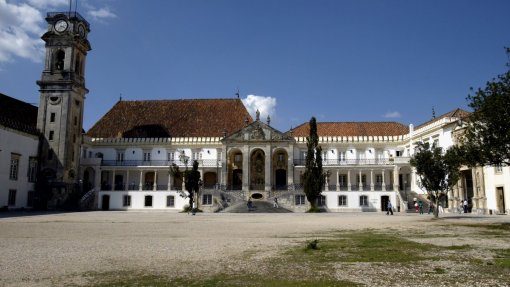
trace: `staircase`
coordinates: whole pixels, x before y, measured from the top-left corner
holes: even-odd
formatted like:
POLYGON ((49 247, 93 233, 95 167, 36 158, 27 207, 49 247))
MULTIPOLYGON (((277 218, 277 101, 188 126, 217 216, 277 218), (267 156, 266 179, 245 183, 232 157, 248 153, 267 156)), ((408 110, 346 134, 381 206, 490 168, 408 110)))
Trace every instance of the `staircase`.
POLYGON ((247 208, 247 201, 243 202, 239 202, 221 211, 227 213, 288 213, 293 212, 282 207, 277 208, 273 207, 273 203, 265 201, 252 201, 252 208, 247 208))

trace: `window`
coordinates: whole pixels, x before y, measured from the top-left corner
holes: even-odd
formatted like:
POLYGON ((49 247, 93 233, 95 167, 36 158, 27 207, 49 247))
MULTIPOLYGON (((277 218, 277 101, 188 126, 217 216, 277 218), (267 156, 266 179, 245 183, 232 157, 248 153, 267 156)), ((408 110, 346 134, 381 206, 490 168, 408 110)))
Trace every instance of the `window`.
POLYGON ((121 152, 117 152, 117 156, 116 160, 119 161, 124 161, 124 153, 123 151, 121 152))
POLYGON ((49 140, 53 140, 54 138, 54 131, 49 131, 49 134, 48 138, 49 140))
POLYGON ((76 126, 78 123, 78 119, 75 115, 74 120, 74 125, 76 126))
POLYGON ((205 205, 212 205, 212 194, 203 194, 202 199, 202 204, 205 205))
POLYGON ((338 206, 347 206, 347 196, 343 195, 339 195, 341 196, 338 196, 338 206))
POLYGON ((151 153, 149 152, 144 152, 143 156, 143 160, 146 161, 150 161, 151 159, 151 153))
POLYGON ((56 113, 55 115, 55 113, 51 113, 50 116, 50 122, 55 122, 56 113))
POLYGON ((503 168, 502 164, 499 164, 495 165, 495 172, 497 173, 501 173, 503 172, 503 168))
POLYGON ((376 177, 376 184, 378 185, 382 185, 382 174, 377 174, 376 177))
POLYGON ((14 189, 10 189, 9 192, 8 201, 8 205, 11 206, 15 206, 16 202, 16 190, 14 189))
POLYGON ((146 207, 152 207, 152 203, 153 199, 152 196, 148 195, 149 196, 145 196, 144 205, 146 207))
POLYGON ((320 206, 326 206, 326 197, 323 195, 322 195, 318 197, 317 200, 317 205, 320 206))
POLYGON ((305 205, 305 195, 296 195, 295 198, 295 205, 305 205))
POLYGON ((434 138, 432 147, 439 147, 439 139, 435 139, 434 138))
MULTIPOLYGON (((361 183, 362 185, 366 185, 366 175, 361 175, 361 183)), ((359 184, 360 182, 360 175, 358 175, 360 174, 356 175, 356 183, 359 184)))
POLYGON ((347 176, 346 174, 343 174, 339 175, 339 180, 338 178, 339 186, 344 187, 348 186, 347 185, 347 176))
POLYGON ((200 160, 202 157, 202 153, 200 152, 193 152, 192 156, 192 160, 200 160))
POLYGON ((359 203, 361 207, 367 207, 369 205, 368 202, 368 196, 363 195, 359 197, 360 202, 359 203))
POLYGON ((401 157, 402 155, 402 151, 397 150, 396 153, 396 157, 401 157))
POLYGON ((31 182, 36 182, 37 176, 37 158, 35 157, 31 157, 29 158, 28 177, 28 181, 31 182))
POLYGON ((18 154, 11 154, 11 159, 10 168, 9 179, 12 180, 16 180, 18 179, 19 161, 20 155, 18 154))
POLYGON ((345 151, 341 151, 340 153, 339 151, 339 160, 341 161, 345 161, 346 159, 346 155, 345 151))
POLYGON ((27 196, 27 207, 33 207, 34 195, 34 191, 28 191, 27 196))
POLYGON ((168 161, 174 161, 175 159, 175 152, 169 152, 168 155, 168 161))
MULTIPOLYGON (((124 195, 123 198, 123 205, 124 207, 128 207, 131 206, 131 196, 129 195, 124 195)), ((146 202, 147 204, 147 201, 146 202)))
POLYGON ((173 196, 167 196, 167 207, 175 207, 175 197, 173 196))
POLYGON ((235 164, 238 165, 242 162, 242 154, 235 154, 234 159, 235 164))

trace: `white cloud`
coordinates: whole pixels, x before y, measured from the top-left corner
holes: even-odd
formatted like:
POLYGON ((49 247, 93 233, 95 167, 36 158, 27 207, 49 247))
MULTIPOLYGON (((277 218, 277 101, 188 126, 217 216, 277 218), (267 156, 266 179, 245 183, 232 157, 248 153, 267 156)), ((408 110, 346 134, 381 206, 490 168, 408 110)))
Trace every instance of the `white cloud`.
POLYGON ((102 7, 104 8, 96 9, 91 9, 88 13, 94 20, 98 21, 102 21, 106 19, 110 19, 115 18, 118 16, 112 12, 108 7, 102 7))
POLYGON ((388 112, 382 117, 387 118, 400 118, 401 116, 401 114, 397 111, 393 111, 395 112, 388 112))
POLYGON ((40 11, 33 7, 25 3, 14 4, 5 2, 7 0, 0 0, 0 63, 11 61, 15 57, 30 59, 35 62, 40 62, 44 54, 44 44, 40 37, 44 31, 42 24, 44 19, 40 11))
POLYGON ((269 115, 273 118, 275 114, 276 102, 276 98, 270 97, 261 96, 253 95, 248 95, 245 99, 241 99, 250 114, 255 118, 256 111, 259 110, 260 114, 261 120, 264 120, 269 115))

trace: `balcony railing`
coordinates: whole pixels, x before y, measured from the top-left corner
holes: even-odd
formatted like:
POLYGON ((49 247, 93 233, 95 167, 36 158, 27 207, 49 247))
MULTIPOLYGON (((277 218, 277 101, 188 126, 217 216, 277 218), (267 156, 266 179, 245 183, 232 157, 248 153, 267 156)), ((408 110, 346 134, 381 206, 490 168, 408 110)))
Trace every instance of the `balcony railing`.
MULTIPOLYGON (((186 163, 182 161, 178 160, 101 160, 101 166, 126 166, 130 167, 135 166, 145 166, 168 167, 174 164, 180 167, 185 167, 186 163)), ((219 160, 207 159, 197 160, 200 167, 221 167, 223 162, 219 160)), ((194 160, 190 160, 186 165, 191 168, 194 160)))
MULTIPOLYGON (((406 157, 392 157, 394 158, 372 159, 327 159, 322 161, 324 166, 350 166, 357 165, 355 166, 364 165, 385 165, 402 164, 409 163, 410 158, 406 157)), ((306 164, 306 159, 294 159, 294 165, 298 166, 302 166, 306 164)))
MULTIPOLYGON (((101 191, 179 191, 183 190, 182 185, 173 185, 169 186, 165 184, 159 184, 155 186, 151 183, 146 183, 141 186, 137 183, 128 184, 120 183, 115 185, 107 184, 101 184, 101 191)), ((382 184, 374 184, 373 188, 368 184, 351 184, 350 190, 347 184, 333 185, 328 185, 328 191, 382 191, 382 184)), ((290 191, 303 192, 303 184, 291 184, 289 185, 275 185, 271 186, 271 191, 275 191, 279 192, 286 191, 290 191)), ((203 186, 203 189, 218 189, 226 191, 238 191, 242 190, 242 185, 228 185, 212 184, 214 185, 203 186)), ((261 191, 265 190, 265 185, 261 184, 250 185, 250 189, 253 191, 261 191)), ((393 185, 386 185, 385 191, 393 191, 393 185)), ((322 190, 326 192, 326 188, 324 185, 322 190)))

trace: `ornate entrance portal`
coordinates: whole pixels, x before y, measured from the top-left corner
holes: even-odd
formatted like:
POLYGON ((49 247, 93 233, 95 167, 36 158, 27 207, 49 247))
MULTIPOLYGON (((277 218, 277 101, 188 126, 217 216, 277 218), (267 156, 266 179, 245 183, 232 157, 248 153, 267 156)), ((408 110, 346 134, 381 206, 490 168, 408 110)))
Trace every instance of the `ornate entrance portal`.
POLYGON ((265 153, 261 150, 257 150, 252 153, 250 162, 251 164, 250 171, 250 190, 264 190, 265 184, 265 153))

